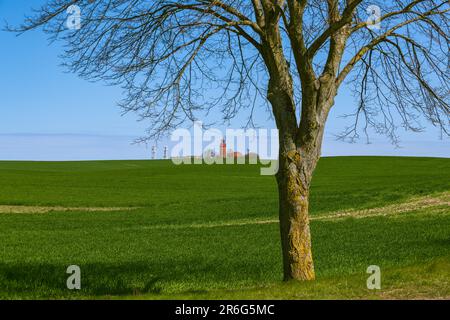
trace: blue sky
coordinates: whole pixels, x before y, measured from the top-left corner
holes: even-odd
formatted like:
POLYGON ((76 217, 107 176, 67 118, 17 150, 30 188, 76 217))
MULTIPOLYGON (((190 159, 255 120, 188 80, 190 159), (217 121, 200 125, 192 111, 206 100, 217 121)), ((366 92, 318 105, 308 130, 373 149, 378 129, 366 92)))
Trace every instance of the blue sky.
MULTIPOLYGON (((79 160, 102 159, 144 159, 150 157, 150 148, 144 145, 132 145, 133 140, 145 134, 146 122, 138 122, 134 115, 121 116, 121 111, 115 104, 121 97, 121 89, 79 79, 76 75, 66 73, 58 56, 62 52, 59 44, 49 45, 46 36, 38 30, 19 36, 0 30, 0 89, 0 160, 79 160)), ((400 132, 401 148, 393 147, 385 137, 372 135, 372 144, 367 145, 364 139, 357 143, 351 144, 335 141, 334 134, 341 132, 345 124, 338 116, 351 111, 354 107, 354 102, 348 91, 343 90, 336 100, 336 104, 328 122, 323 154, 327 156, 334 155, 397 155, 450 157, 450 138, 440 139, 439 131, 428 125, 426 132, 419 134, 400 132)), ((0 0, 0 21, 7 21, 11 24, 19 24, 32 5, 37 6, 43 0, 0 0)), ((259 117, 259 124, 270 128, 275 126, 266 113, 259 117)), ((236 129, 245 120, 237 118, 233 123, 236 129)), ((167 142, 161 141, 160 146, 167 142)))

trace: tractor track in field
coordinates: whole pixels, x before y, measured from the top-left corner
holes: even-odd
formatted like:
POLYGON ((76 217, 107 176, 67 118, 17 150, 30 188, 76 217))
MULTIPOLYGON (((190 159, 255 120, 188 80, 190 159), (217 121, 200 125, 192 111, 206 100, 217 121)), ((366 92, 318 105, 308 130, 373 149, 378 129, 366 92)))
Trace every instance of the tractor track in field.
MULTIPOLYGON (((416 197, 404 202, 381 207, 360 210, 352 209, 354 210, 337 211, 324 215, 314 216, 309 219, 312 221, 335 221, 347 218, 354 218, 358 219, 365 218, 385 216, 392 216, 427 209, 436 209, 440 212, 450 214, 450 191, 442 193, 420 197, 416 197)), ((266 219, 256 220, 242 219, 240 220, 228 221, 213 223, 174 224, 147 226, 143 226, 140 228, 153 229, 175 229, 198 228, 205 228, 228 227, 252 225, 277 224, 279 220, 275 219, 266 219)))
MULTIPOLYGON (((353 209, 332 212, 330 213, 311 217, 310 221, 334 221, 346 218, 353 218, 357 219, 373 217, 388 216, 392 216, 410 212, 433 208, 445 213, 450 213, 450 192, 444 192, 442 193, 412 198, 404 202, 375 208, 359 210, 353 209)), ((136 207, 83 207, 41 206, 22 206, 0 205, 0 214, 39 214, 55 212, 106 212, 129 211, 139 209, 136 207)), ((140 226, 139 229, 176 229, 199 228, 231 227, 236 226, 274 224, 278 223, 277 219, 242 219, 229 221, 185 224, 168 224, 140 226)), ((130 228, 120 228, 121 230, 130 228)), ((137 227, 130 227, 132 229, 137 227)))
POLYGON ((0 205, 0 214, 41 214, 55 212, 107 212, 124 211, 128 211, 138 209, 133 207, 74 207, 52 206, 36 206, 14 205, 0 205))
POLYGON ((357 218, 361 218, 377 216, 389 216, 406 213, 414 211, 438 207, 449 207, 445 208, 450 212, 450 192, 445 192, 443 193, 413 198, 404 202, 376 208, 357 210, 336 211, 331 214, 323 215, 311 218, 311 220, 332 220, 349 217, 357 218))
MULTIPOLYGON (((314 216, 309 219, 312 221, 334 221, 347 218, 354 218, 358 219, 374 217, 399 215, 405 213, 427 209, 437 209, 441 212, 450 214, 450 192, 443 192, 443 193, 421 197, 416 197, 404 202, 376 208, 360 210, 352 209, 354 210, 336 211, 327 215, 314 216)), ((278 224, 278 219, 243 220, 238 220, 213 223, 198 223, 179 225, 174 224, 150 226, 146 226, 142 228, 157 229, 174 229, 197 228, 206 228, 229 227, 263 224, 278 224)))

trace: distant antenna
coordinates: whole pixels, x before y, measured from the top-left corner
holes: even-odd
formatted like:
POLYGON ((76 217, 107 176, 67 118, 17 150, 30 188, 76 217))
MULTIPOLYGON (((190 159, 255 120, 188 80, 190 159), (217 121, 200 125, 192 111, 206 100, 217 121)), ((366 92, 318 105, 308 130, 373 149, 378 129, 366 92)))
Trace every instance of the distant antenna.
POLYGON ((152 146, 152 158, 153 160, 156 159, 156 155, 157 149, 156 151, 156 146, 152 146))
POLYGON ((168 159, 168 148, 166 145, 164 148, 164 159, 168 159))

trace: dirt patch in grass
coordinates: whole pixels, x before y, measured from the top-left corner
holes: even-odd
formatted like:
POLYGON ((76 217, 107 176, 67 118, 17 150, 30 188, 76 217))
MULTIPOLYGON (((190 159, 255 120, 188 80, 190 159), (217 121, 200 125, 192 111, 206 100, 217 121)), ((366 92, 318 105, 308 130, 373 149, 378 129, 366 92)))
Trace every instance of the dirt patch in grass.
POLYGON ((130 207, 74 207, 52 206, 18 206, 4 205, 0 205, 0 214, 40 214, 54 212, 101 212, 124 211, 134 210, 138 208, 130 207))
POLYGON ((381 207, 363 210, 356 210, 338 211, 331 214, 310 218, 313 220, 331 220, 349 217, 358 218, 362 218, 376 216, 389 216, 397 214, 401 214, 409 212, 433 208, 440 207, 447 207, 449 213, 450 211, 450 192, 446 192, 435 195, 431 195, 418 198, 413 198, 408 201, 402 203, 381 207))

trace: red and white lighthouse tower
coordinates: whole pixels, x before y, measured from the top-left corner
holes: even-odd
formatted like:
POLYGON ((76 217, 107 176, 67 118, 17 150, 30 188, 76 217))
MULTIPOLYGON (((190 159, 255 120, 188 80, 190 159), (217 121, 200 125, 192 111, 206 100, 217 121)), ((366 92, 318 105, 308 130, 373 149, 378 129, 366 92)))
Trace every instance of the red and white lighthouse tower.
POLYGON ((222 139, 222 141, 220 145, 220 157, 222 158, 226 158, 227 154, 226 142, 225 139, 222 139))

